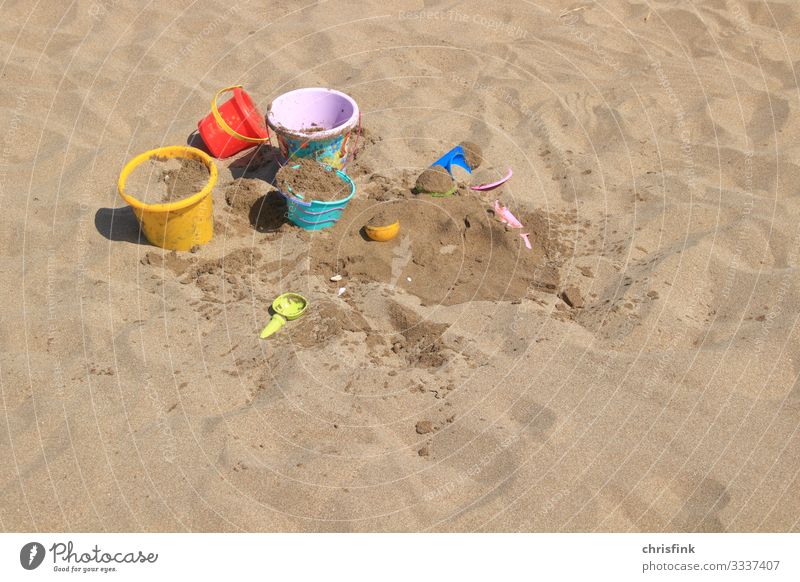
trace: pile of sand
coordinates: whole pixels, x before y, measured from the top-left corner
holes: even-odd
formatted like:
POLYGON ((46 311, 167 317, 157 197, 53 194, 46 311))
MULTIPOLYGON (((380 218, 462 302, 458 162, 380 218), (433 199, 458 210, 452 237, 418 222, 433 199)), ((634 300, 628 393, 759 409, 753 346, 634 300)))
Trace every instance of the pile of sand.
POLYGON ((564 250, 559 234, 562 218, 548 217, 541 212, 517 212, 525 229, 507 229, 495 216, 490 204, 474 192, 465 189, 458 195, 442 198, 424 195, 390 198, 385 194, 396 188, 402 191, 398 181, 389 180, 374 198, 357 197, 350 203, 344 216, 330 231, 330 236, 312 238, 310 253, 314 272, 320 275, 341 274, 353 281, 384 283, 397 287, 420 298, 424 304, 455 304, 475 300, 517 300, 537 291, 556 292, 560 281, 558 266, 564 250), (362 226, 376 219, 386 224, 390 217, 400 221, 400 232, 393 241, 379 243, 369 240, 362 231, 362 226), (533 249, 527 250, 519 232, 528 232, 533 249))
POLYGON ((394 204, 383 204, 377 206, 376 212, 372 216, 366 223, 368 226, 375 227, 379 227, 391 225, 398 221, 398 213, 394 204))
POLYGON ((278 171, 275 180, 276 186, 283 192, 290 193, 305 200, 330 201, 341 199, 348 195, 349 186, 334 171, 330 171, 316 161, 309 159, 296 159, 286 164, 278 171))
POLYGON ((481 164, 483 160, 483 155, 482 148, 476 143, 469 141, 464 141, 459 144, 464 152, 465 159, 472 170, 477 169, 481 164))
POLYGON ((127 179, 126 190, 129 194, 146 203, 168 203, 183 199, 198 193, 207 185, 209 178, 209 170, 201 161, 191 158, 162 158, 158 157, 152 159, 136 168, 127 179))
POLYGON ((166 191, 162 198, 162 202, 173 202, 193 195, 199 192, 207 185, 209 178, 209 170, 201 161, 189 158, 179 160, 179 167, 176 168, 166 169, 161 173, 160 182, 164 183, 166 191))
POLYGON ((415 191, 419 193, 428 193, 443 194, 448 193, 455 187, 455 182, 450 174, 442 166, 431 166, 423 171, 418 177, 415 186, 415 191))
POLYGON ((258 179, 240 178, 224 185, 224 192, 228 213, 228 224, 232 225, 237 231, 248 232, 250 228, 262 233, 276 233, 281 232, 286 224, 287 207, 285 198, 276 190, 270 189, 264 181, 258 179))

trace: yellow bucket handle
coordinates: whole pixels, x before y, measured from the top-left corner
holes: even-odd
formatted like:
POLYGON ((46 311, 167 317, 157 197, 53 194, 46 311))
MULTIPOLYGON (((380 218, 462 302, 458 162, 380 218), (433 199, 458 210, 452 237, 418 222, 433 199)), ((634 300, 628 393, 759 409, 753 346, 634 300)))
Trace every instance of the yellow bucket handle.
POLYGON ((231 128, 222 117, 218 110, 217 103, 220 95, 226 92, 234 90, 238 88, 243 88, 243 85, 234 85, 222 89, 218 91, 212 100, 211 105, 211 112, 219 126, 228 134, 238 139, 251 143, 259 144, 269 142, 269 135, 264 138, 254 138, 242 135, 231 128))

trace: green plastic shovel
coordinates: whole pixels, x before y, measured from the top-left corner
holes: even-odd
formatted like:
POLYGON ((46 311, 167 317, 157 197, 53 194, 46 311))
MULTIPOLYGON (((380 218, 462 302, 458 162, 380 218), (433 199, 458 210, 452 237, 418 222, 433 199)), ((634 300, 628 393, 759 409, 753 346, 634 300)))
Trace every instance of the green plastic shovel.
POLYGON ((307 307, 308 303, 304 297, 295 293, 286 293, 279 296, 273 301, 272 306, 274 313, 270 321, 260 334, 260 338, 264 339, 272 335, 282 328, 287 322, 298 318, 303 314, 307 307))

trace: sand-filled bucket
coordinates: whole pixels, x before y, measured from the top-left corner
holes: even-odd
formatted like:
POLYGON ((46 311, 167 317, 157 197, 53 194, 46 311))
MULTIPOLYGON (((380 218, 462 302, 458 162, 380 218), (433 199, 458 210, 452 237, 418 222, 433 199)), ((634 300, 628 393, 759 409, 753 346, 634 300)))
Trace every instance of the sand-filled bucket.
POLYGON ((240 84, 222 89, 213 97, 211 104, 211 112, 198 123, 198 131, 208 149, 215 158, 226 158, 234 155, 245 149, 269 142, 269 135, 263 116, 250 97, 240 84), (223 93, 233 91, 233 96, 218 108, 217 104, 219 98, 223 93))
POLYGON ((334 171, 339 178, 349 187, 349 193, 346 197, 339 200, 329 201, 304 200, 290 193, 280 192, 287 201, 288 212, 287 216, 292 223, 306 230, 320 230, 334 225, 340 218, 349 201, 353 198, 356 188, 355 184, 350 177, 343 172, 326 165, 327 171, 334 171))
POLYGON ((217 180, 218 172, 213 160, 201 150, 187 146, 169 146, 148 151, 132 159, 121 172, 118 183, 119 194, 131 207, 139 222, 146 239, 155 246, 171 250, 190 250, 193 246, 208 243, 213 238, 212 190, 217 180), (209 178, 207 184, 197 193, 174 202, 151 204, 145 203, 127 192, 125 188, 128 177, 138 166, 154 158, 158 159, 179 158, 195 159, 203 163, 209 169, 209 178))
POLYGON ((286 158, 311 158, 337 169, 342 169, 357 146, 357 139, 354 141, 352 151, 348 151, 348 143, 354 129, 359 126, 360 114, 357 104, 350 96, 336 90, 324 88, 303 88, 282 94, 273 101, 267 116, 267 122, 276 134, 282 155, 286 158))

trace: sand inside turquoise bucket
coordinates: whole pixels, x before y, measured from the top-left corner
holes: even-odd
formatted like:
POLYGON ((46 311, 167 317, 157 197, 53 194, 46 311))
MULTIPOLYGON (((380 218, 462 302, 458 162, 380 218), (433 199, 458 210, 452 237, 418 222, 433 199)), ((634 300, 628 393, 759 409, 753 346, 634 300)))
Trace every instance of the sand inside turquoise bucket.
POLYGON ((321 164, 313 160, 303 158, 290 161, 279 170, 275 179, 276 186, 283 192, 293 195, 306 201, 333 201, 345 198, 350 194, 350 186, 333 171, 329 171, 321 164))

